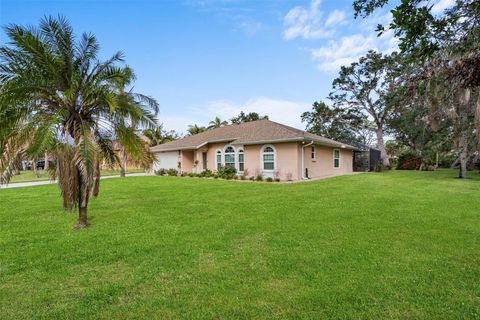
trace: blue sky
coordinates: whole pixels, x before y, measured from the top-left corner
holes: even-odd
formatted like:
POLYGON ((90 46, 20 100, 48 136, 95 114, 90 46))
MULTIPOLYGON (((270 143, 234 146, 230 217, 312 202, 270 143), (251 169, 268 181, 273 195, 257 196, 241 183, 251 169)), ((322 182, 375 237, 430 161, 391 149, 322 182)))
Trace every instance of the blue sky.
MULTIPOLYGON (((166 129, 185 131, 188 124, 206 125, 215 115, 227 120, 242 110, 268 114, 271 119, 303 129, 305 125, 300 122, 300 113, 309 110, 313 101, 325 99, 340 65, 352 62, 369 49, 388 51, 395 47, 395 41, 390 33, 380 39, 376 37, 374 30, 377 23, 388 21, 390 15, 381 12, 368 20, 354 20, 350 1, 284 0, 259 1, 251 0, 155 1, 151 0, 127 1, 47 1, 0 0, 0 25, 14 23, 35 26, 44 15, 65 15, 78 33, 91 32, 97 36, 102 46, 101 52, 103 59, 119 50, 125 54, 127 64, 133 67, 137 75, 135 90, 155 97, 161 105, 160 120, 166 129)), ((2 31, 0 41, 3 45, 7 41, 2 31)))

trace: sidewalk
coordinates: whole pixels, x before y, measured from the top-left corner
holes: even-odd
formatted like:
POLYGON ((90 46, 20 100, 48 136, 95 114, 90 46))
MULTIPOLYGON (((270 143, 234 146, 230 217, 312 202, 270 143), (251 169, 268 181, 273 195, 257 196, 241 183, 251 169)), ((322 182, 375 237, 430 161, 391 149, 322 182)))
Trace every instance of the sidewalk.
MULTIPOLYGON (((17 183, 13 183, 6 185, 0 185, 0 189, 12 188, 25 187, 36 186, 40 185, 55 184, 57 183, 57 181, 53 181, 47 180, 45 181, 21 182, 17 183)), ((149 176, 154 174, 148 173, 135 173, 129 174, 127 173, 126 177, 139 176, 149 176)), ((110 176, 104 176, 100 179, 119 178, 121 177, 119 175, 114 175, 110 176)))

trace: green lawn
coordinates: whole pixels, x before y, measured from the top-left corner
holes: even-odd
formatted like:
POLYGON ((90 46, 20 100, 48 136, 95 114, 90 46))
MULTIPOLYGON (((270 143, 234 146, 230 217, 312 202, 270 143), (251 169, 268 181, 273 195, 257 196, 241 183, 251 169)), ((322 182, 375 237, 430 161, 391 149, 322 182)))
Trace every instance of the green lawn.
POLYGON ((58 188, 54 185, 0 190, 0 319, 82 319, 179 319, 283 319, 287 318, 316 319, 480 319, 480 174, 472 172, 467 180, 454 179, 456 172, 446 170, 439 172, 393 172, 355 175, 297 184, 272 184, 169 177, 135 177, 102 181, 101 196, 89 204, 93 227, 79 231, 71 230, 77 216, 62 211, 58 188))
MULTIPOLYGON (((27 182, 38 181, 42 181, 49 180, 50 178, 47 171, 41 170, 38 171, 38 175, 37 177, 33 171, 29 170, 30 171, 21 171, 19 175, 12 177, 10 183, 27 182)), ((118 175, 121 173, 117 170, 109 169, 101 169, 101 175, 104 176, 118 175)), ((126 173, 136 173, 145 172, 145 169, 128 169, 126 173)))

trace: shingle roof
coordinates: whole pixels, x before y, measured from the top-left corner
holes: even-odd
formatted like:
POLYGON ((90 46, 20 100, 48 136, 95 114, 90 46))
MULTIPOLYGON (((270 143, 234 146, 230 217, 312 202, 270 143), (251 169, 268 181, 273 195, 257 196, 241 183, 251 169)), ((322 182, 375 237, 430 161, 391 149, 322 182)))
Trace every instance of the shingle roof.
POLYGON ((274 142, 301 141, 313 141, 317 144, 350 149, 356 149, 355 147, 304 131, 291 127, 268 120, 260 120, 239 124, 234 124, 215 129, 210 130, 167 143, 150 148, 152 152, 196 149, 208 143, 221 142, 228 142, 231 144, 254 144, 274 142))

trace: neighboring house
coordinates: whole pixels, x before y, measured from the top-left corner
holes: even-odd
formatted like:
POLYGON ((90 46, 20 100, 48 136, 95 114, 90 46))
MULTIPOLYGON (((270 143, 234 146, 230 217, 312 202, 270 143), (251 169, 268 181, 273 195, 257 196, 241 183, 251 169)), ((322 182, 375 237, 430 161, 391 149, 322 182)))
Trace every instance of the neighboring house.
POLYGON ((154 166, 154 170, 174 168, 179 169, 183 172, 194 172, 199 173, 207 168, 214 171, 224 166, 235 167, 239 175, 254 176, 259 175, 286 180, 296 180, 346 174, 353 171, 353 151, 355 147, 300 130, 268 120, 261 120, 239 124, 229 125, 153 147, 150 150, 155 153, 158 161, 154 166))

